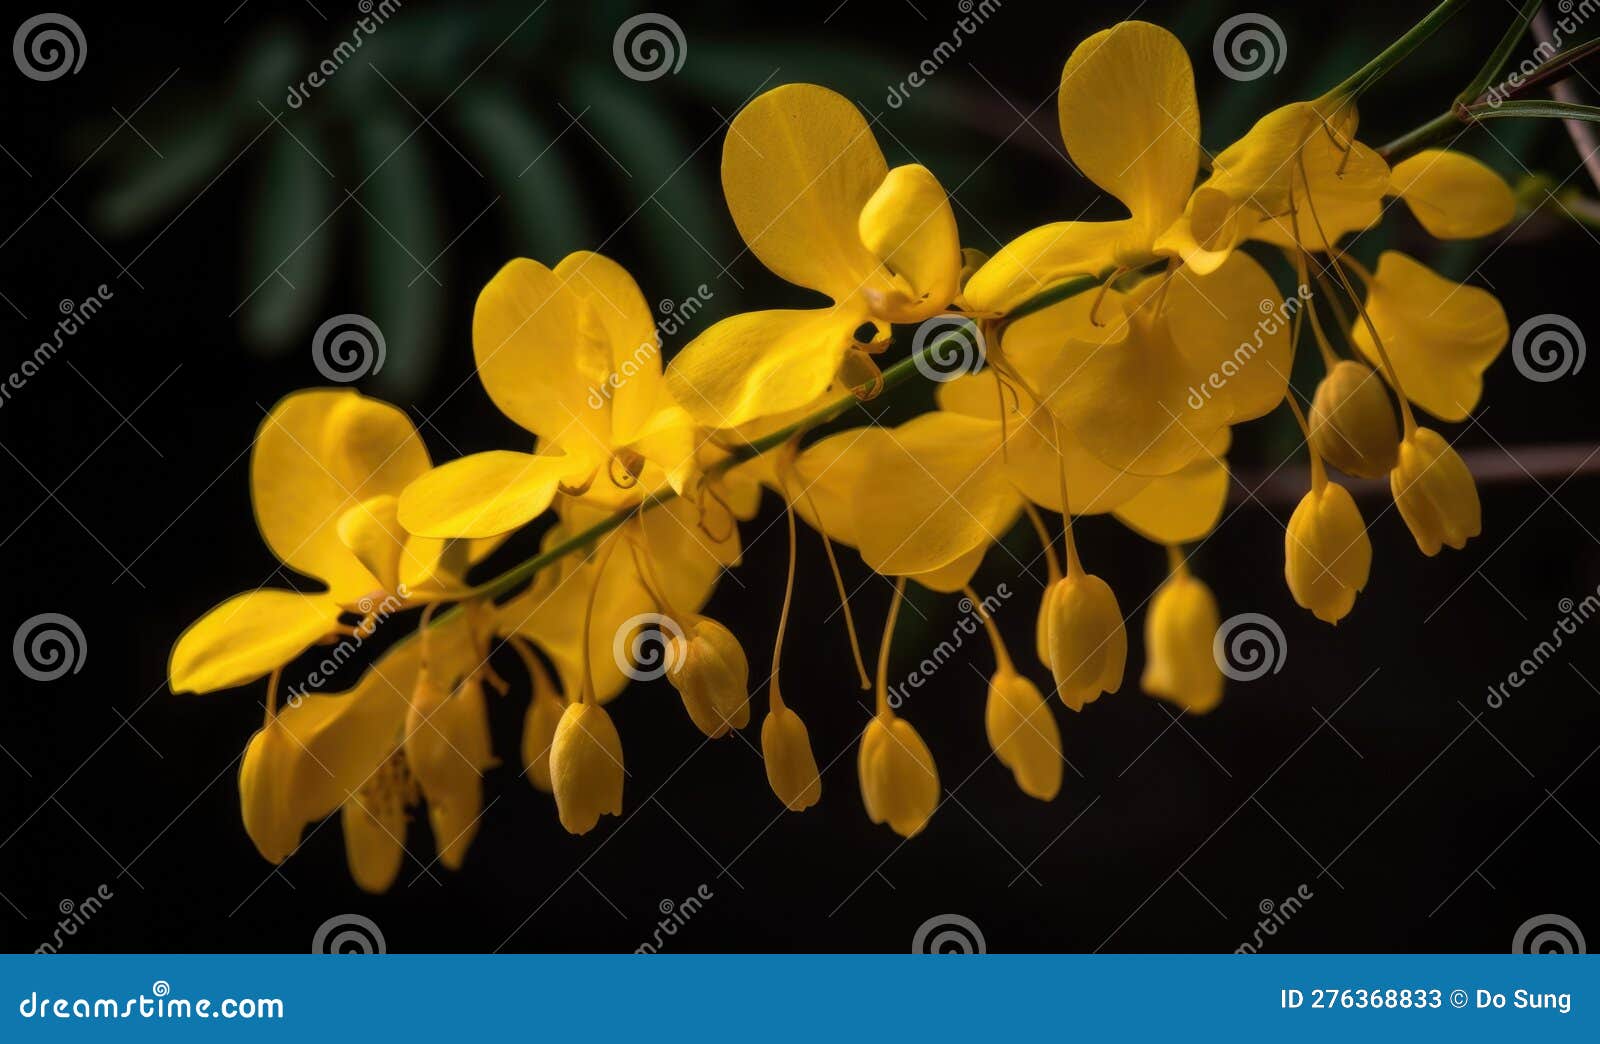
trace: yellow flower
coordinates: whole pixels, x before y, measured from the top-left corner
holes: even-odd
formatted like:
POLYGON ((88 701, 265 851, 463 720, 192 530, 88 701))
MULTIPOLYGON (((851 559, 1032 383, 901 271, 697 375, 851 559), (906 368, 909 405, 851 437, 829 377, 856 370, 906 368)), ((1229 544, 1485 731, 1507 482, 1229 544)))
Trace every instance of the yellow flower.
POLYGON ((721 180, 732 217, 750 251, 778 276, 832 299, 826 309, 753 311, 724 319, 699 336, 672 361, 666 380, 678 402, 705 427, 728 428, 806 407, 824 394, 851 353, 882 350, 888 332, 884 324, 918 322, 944 311, 956 296, 963 261, 955 219, 944 189, 927 169, 915 163, 890 170, 866 120, 847 98, 816 85, 790 84, 766 92, 749 103, 731 123, 724 145, 721 180), (878 329, 871 343, 856 341, 856 330, 869 322, 878 329))
POLYGON ((523 658, 527 665, 533 692, 529 706, 525 714, 521 746, 521 756, 527 778, 534 787, 547 793, 553 792, 549 760, 555 732, 565 708, 565 701, 541 662, 529 653, 523 658))
POLYGON ((414 802, 415 783, 407 775, 403 756, 396 754, 389 757, 342 806, 341 819, 348 869, 359 887, 372 894, 382 894, 392 887, 404 862, 405 849, 403 841, 407 826, 407 806, 414 802))
POLYGON ((563 827, 572 834, 583 834, 594 828, 602 814, 621 815, 624 774, 620 739, 610 717, 600 705, 589 703, 572 703, 567 706, 556 729, 550 755, 550 770, 559 818, 563 827))
POLYGON ((1317 387, 1309 413, 1310 443, 1315 453, 1349 474, 1365 478, 1379 478, 1388 474, 1397 459, 1400 433, 1386 385, 1369 366, 1350 360, 1340 360, 1324 377, 1317 387))
POLYGON ((1070 709, 1078 711, 1104 693, 1115 693, 1122 683, 1127 653, 1127 639, 1122 615, 1115 594, 1103 580, 1074 567, 1047 590, 1040 612, 1044 615, 1050 667, 1061 699, 1070 709))
POLYGON ((309 819, 296 814, 296 797, 291 788, 292 775, 302 756, 294 740, 275 716, 255 734, 247 745, 241 764, 239 783, 243 826, 263 858, 279 864, 297 848, 303 828, 309 819))
POLYGON ((722 624, 703 616, 695 616, 684 628, 684 634, 671 637, 665 655, 667 667, 666 677, 681 696, 686 710, 697 727, 709 738, 719 738, 733 729, 743 728, 749 722, 748 661, 738 639, 722 624))
POLYGON ((1001 763, 1011 770, 1020 789, 1029 796, 1045 801, 1052 801, 1060 791, 1063 775, 1063 757, 1059 728, 1045 700, 1031 680, 1006 667, 1000 667, 990 681, 985 711, 985 725, 988 741, 1001 763))
POLYGON ((407 531, 434 537, 490 537, 516 530, 543 512, 561 489, 583 490, 588 501, 611 509, 639 502, 643 495, 670 483, 680 489, 695 465, 696 437, 693 422, 671 399, 661 378, 660 346, 653 313, 632 278, 621 266, 597 253, 579 252, 566 256, 553 270, 529 259, 514 260, 501 269, 480 294, 473 320, 473 344, 479 378, 499 410, 538 438, 537 454, 497 450, 467 456, 428 472, 400 495, 398 518, 407 531))
POLYGON ((863 800, 872 823, 887 824, 902 837, 911 838, 924 828, 939 803, 938 775, 931 753, 913 725, 884 708, 870 721, 862 736, 858 759, 858 770, 863 800))
POLYGON ((1458 454, 1438 433, 1426 428, 1417 428, 1401 443, 1396 468, 1389 474, 1395 504, 1424 555, 1434 556, 1444 545, 1460 550, 1468 539, 1478 536, 1481 530, 1481 507, 1472 475, 1458 454))
POLYGON ((406 721, 403 748, 408 769, 427 802, 428 812, 443 865, 458 870, 476 833, 482 808, 482 771, 495 763, 490 748, 487 713, 482 683, 473 675, 452 691, 440 683, 430 670, 424 668, 418 679, 406 721))
POLYGON ((1311 611, 1318 618, 1334 625, 1352 609, 1356 594, 1366 585, 1373 551, 1359 510, 1349 492, 1340 484, 1324 480, 1315 483, 1296 508, 1286 528, 1285 551, 1285 576, 1291 592, 1298 605, 1311 611))
POLYGON ((1146 618, 1145 634, 1147 663, 1141 678, 1141 688, 1147 693, 1174 702, 1190 713, 1203 714, 1214 708, 1222 698, 1224 679, 1213 652, 1213 644, 1221 621, 1215 599, 1205 583, 1193 575, 1179 558, 1174 568, 1153 597, 1146 618))
POLYGON ((762 751, 769 784, 777 797, 790 811, 803 811, 820 801, 821 781, 807 731, 803 722, 793 710, 780 703, 772 707, 763 722, 761 732, 762 751))

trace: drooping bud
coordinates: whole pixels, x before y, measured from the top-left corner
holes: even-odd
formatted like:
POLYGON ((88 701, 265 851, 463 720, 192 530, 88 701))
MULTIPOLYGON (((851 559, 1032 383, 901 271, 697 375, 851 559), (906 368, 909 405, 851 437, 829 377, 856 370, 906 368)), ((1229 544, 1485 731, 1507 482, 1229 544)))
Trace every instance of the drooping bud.
POLYGON ((939 803, 939 781, 931 752, 910 723, 891 713, 879 713, 869 724, 862 737, 858 761, 858 770, 863 799, 870 819, 875 823, 886 823, 902 837, 912 837, 924 828, 939 803))
POLYGON ((1424 555, 1434 556, 1445 544, 1456 550, 1481 532, 1481 507, 1474 479, 1460 456, 1436 431, 1418 427, 1401 443, 1397 465, 1389 476, 1395 504, 1424 555))
POLYGON ((239 781, 242 817, 246 832, 263 857, 274 864, 281 863, 298 845, 304 822, 293 813, 289 790, 292 766, 301 748, 275 715, 249 741, 241 763, 239 781))
POLYGON ((1345 359, 1337 363, 1318 384, 1309 414, 1310 441, 1313 449, 1323 458, 1348 474, 1366 478, 1381 478, 1395 466, 1400 440, 1400 433, 1386 383, 1369 366, 1345 359))
POLYGON ((762 748, 768 782, 776 796, 791 811, 802 811, 820 801, 821 781, 807 730, 799 716, 785 705, 777 704, 769 712, 763 723, 761 733, 762 748))
POLYGON ((583 834, 592 829, 603 814, 621 815, 624 772, 620 738, 609 716, 603 708, 593 703, 572 703, 565 708, 554 734, 550 756, 551 779, 560 822, 572 834, 583 834))
POLYGON ((1059 727, 1046 701, 1032 681, 1010 669, 1003 667, 991 678, 985 712, 985 724, 988 741, 1000 762, 1012 771, 1019 788, 1028 795, 1044 801, 1053 800, 1059 792, 1063 776, 1063 756, 1059 727))
POLYGON ((1220 619, 1216 601, 1206 584, 1180 564, 1169 576, 1152 599, 1146 619, 1145 634, 1147 662, 1140 683, 1145 693, 1172 701, 1191 713, 1204 713, 1215 707, 1222 697, 1224 679, 1212 650, 1220 619))
POLYGON ((564 700, 543 664, 530 654, 527 660, 533 692, 532 700, 525 714, 521 746, 521 756, 526 776, 534 787, 546 793, 552 792, 550 754, 556 730, 565 708, 564 700))
POLYGON ((1126 661, 1127 639, 1122 615, 1114 593, 1100 577, 1078 571, 1070 573, 1052 585, 1043 607, 1050 666, 1060 697, 1074 711, 1097 699, 1102 692, 1112 693, 1120 689, 1126 661))
POLYGON ((396 755, 391 757, 341 806, 341 819, 347 862, 352 877, 360 888, 372 894, 383 894, 393 885, 402 866, 407 819, 406 811, 413 785, 409 779, 403 757, 396 755))
POLYGON ((698 615, 682 633, 673 635, 666 651, 667 679, 678 690, 691 720, 709 738, 718 738, 747 725, 750 717, 748 690, 749 667, 745 654, 737 638, 723 624, 698 615))
POLYGON ((1359 509, 1346 488, 1329 480, 1308 492, 1294 511, 1285 532, 1285 577, 1295 601, 1325 622, 1335 624, 1352 609, 1356 594, 1366 585, 1373 553, 1359 509))

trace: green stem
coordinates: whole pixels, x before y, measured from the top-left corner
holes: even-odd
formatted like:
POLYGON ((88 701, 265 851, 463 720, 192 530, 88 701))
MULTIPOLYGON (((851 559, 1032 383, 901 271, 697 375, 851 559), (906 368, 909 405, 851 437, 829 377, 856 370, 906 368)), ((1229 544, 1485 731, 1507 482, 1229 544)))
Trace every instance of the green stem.
POLYGON ((1470 119, 1460 108, 1453 108, 1391 141, 1377 150, 1380 156, 1392 165, 1439 142, 1452 137, 1467 125, 1470 119))
POLYGON ((1468 0, 1445 0, 1383 51, 1327 94, 1326 98, 1355 99, 1406 57, 1463 7, 1468 0))
POLYGON ((1471 104, 1495 82, 1513 50, 1518 44, 1541 6, 1542 0, 1526 0, 1496 47, 1473 80, 1457 97, 1457 104, 1471 104))

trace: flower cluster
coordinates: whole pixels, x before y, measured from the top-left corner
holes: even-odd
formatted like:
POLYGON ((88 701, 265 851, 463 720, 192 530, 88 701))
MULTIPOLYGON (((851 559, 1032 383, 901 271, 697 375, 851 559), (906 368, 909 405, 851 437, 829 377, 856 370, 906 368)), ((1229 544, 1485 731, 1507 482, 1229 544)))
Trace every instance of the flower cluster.
MULTIPOLYGON (((400 867, 410 809, 425 805, 440 861, 459 867, 480 823, 484 771, 495 764, 486 693, 507 691, 487 654, 506 644, 525 664, 532 690, 520 752, 526 777, 552 795, 561 825, 580 835, 624 807, 623 743, 605 705, 639 674, 639 627, 667 620, 662 661, 692 723, 714 739, 751 722, 749 662, 736 632, 701 613, 721 572, 740 561, 739 528, 769 491, 784 503, 791 561, 760 736, 769 784, 782 805, 799 812, 820 800, 821 782, 805 723, 780 691, 781 657, 793 590, 797 514, 832 548, 844 544, 896 585, 876 667, 876 710, 859 739, 859 787, 868 817, 909 838, 925 828, 942 795, 933 753, 886 696, 890 641, 907 580, 981 604, 969 585, 987 550, 1025 519, 1039 534, 1050 575, 1037 610, 1036 652, 1064 706, 1075 711, 1122 686, 1128 646, 1122 605, 1073 535, 1073 517, 1107 513, 1167 552, 1171 572, 1148 608, 1143 690, 1201 714, 1221 700, 1224 679, 1212 653, 1218 605, 1181 552, 1217 525, 1228 489, 1231 430, 1286 403, 1305 431, 1311 485, 1286 528, 1285 577, 1295 601, 1330 624, 1346 616, 1368 577, 1372 551, 1356 500, 1329 472, 1389 479, 1399 514, 1427 556, 1478 535, 1481 513, 1472 477, 1449 443, 1414 414, 1461 422, 1478 404, 1483 373, 1509 336, 1499 302, 1392 251, 1368 271, 1340 245, 1403 206, 1428 233, 1443 240, 1488 235, 1511 220, 1514 197, 1498 176, 1466 154, 1434 149, 1389 158, 1358 140, 1356 100, 1366 81, 1272 111, 1216 156, 1204 153, 1192 68, 1179 40, 1157 25, 1127 21, 1080 42, 1064 65, 1059 92, 1061 134, 1074 167, 1127 209, 1123 220, 1045 223, 987 256, 965 248, 946 189, 924 165, 889 166, 865 118, 849 100, 818 85, 787 84, 751 100, 727 130, 720 171, 729 211, 748 249, 775 275, 827 298, 819 308, 739 313, 710 327, 662 367, 662 344, 645 297, 622 266, 595 253, 508 263, 479 295, 471 332, 478 376, 495 405, 533 437, 525 447, 484 452, 436 466, 404 412, 350 390, 297 392, 269 412, 253 450, 250 487, 262 538, 288 568, 323 582, 322 594, 262 589, 225 600, 179 638, 169 668, 174 692, 210 692, 269 678, 265 722, 247 746, 239 776, 245 829, 267 860, 286 859, 309 824, 339 811, 353 877, 370 891, 388 888, 400 867), (895 427, 868 426, 804 440, 854 397, 870 398, 908 367, 879 368, 898 327, 951 315, 982 341, 987 367, 939 384, 936 408, 895 427), (277 700, 281 671, 310 646, 369 630, 375 603, 423 609, 420 630, 383 654, 348 692, 277 700), (543 523, 542 554, 474 586, 466 574, 512 533, 543 523), (1327 370, 1304 414, 1287 379, 1307 325, 1327 370), (1298 279, 1286 297, 1260 260, 1277 254, 1298 279), (1061 516, 1059 552, 1044 513, 1061 516)), ((989 744, 1025 794, 1048 802, 1062 787, 1061 733, 1046 694, 1017 666, 985 608, 995 662, 984 718, 989 744)), ((844 620, 863 687, 870 685, 846 599, 844 620)))

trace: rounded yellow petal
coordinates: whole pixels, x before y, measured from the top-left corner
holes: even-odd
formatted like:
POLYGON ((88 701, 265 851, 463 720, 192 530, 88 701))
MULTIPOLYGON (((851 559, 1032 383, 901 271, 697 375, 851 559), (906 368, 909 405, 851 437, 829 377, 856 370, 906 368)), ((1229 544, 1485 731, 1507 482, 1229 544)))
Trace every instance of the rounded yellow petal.
POLYGON ((337 529, 340 540, 372 575, 378 582, 383 592, 396 592, 400 585, 400 566, 408 535, 397 519, 398 497, 386 493, 369 499, 347 510, 339 519, 337 529))
POLYGON ((624 774, 620 738, 608 714, 598 704, 574 704, 566 708, 555 732, 550 757, 551 778, 560 822, 571 834, 583 834, 594 828, 602 814, 621 815, 624 774))
POLYGON ((235 687, 258 679, 286 663, 334 630, 339 621, 340 607, 327 595, 308 595, 277 589, 261 589, 231 597, 205 614, 182 634, 174 646, 169 663, 169 685, 174 693, 204 693, 235 687))
POLYGON ((263 421, 251 457, 252 504, 263 539, 286 566, 325 582, 336 601, 348 605, 375 591, 380 583, 340 539, 339 521, 350 508, 382 494, 396 495, 430 467, 429 454, 408 417, 398 408, 348 390, 316 390, 294 393, 278 403, 263 421))
POLYGON ((1084 39, 1074 50, 1063 69, 1058 100, 1062 136, 1072 161, 1090 180, 1120 200, 1130 211, 1137 226, 1122 249, 1133 253, 1148 246, 1179 215, 1189 195, 1198 168, 1200 128, 1192 68, 1181 42, 1167 30, 1145 22, 1125 21, 1084 39))
POLYGON ((1220 519, 1226 502, 1230 479, 1224 462, 1206 454, 1174 474, 1149 480, 1148 484, 1115 510, 1116 519, 1146 538, 1157 543, 1176 544, 1195 542, 1208 534, 1220 519))
POLYGON ((812 84, 788 84, 763 93, 745 106, 733 120, 724 139, 721 176, 728 207, 744 241, 768 269, 792 283, 822 292, 837 301, 844 301, 877 277, 877 260, 860 239, 857 219, 887 174, 887 165, 869 125, 854 104, 840 94, 812 84))
POLYGON ((1404 200, 1421 225, 1432 235, 1441 239, 1473 238, 1490 234, 1506 226, 1515 215, 1516 203, 1511 189, 1499 175, 1480 161, 1463 153, 1442 149, 1428 149, 1397 164, 1391 172, 1391 191, 1404 200))
POLYGON ((288 787, 292 763, 301 756, 292 738, 275 718, 251 737, 241 762, 239 781, 242 819, 246 831, 262 857, 275 864, 280 863, 297 848, 306 821, 295 814, 288 787))
POLYGON ((1202 714, 1214 708, 1222 698, 1224 679, 1212 649, 1220 624, 1220 614, 1210 589, 1181 565, 1162 585, 1153 597, 1146 617, 1145 634, 1147 660, 1140 686, 1148 694, 1172 701, 1189 713, 1202 714))
POLYGON ((407 765, 427 801, 440 860, 450 869, 458 869, 476 832, 482 804, 482 771, 495 763, 490 748, 487 712, 482 684, 471 679, 452 692, 443 686, 430 670, 422 672, 413 691, 406 720, 403 746, 407 765))
POLYGON ((1351 611, 1356 595, 1367 583, 1373 553, 1360 511, 1345 486, 1326 481, 1320 490, 1312 488, 1296 508, 1285 530, 1285 577, 1296 603, 1327 623, 1335 624, 1351 611))
POLYGON ((1122 614, 1112 589, 1099 577, 1079 572, 1056 581, 1044 604, 1049 661, 1059 694, 1067 707, 1078 710, 1104 693, 1116 692, 1120 688, 1126 663, 1127 641, 1122 614))
MULTIPOLYGON (((1509 341, 1509 327, 1503 307, 1489 291, 1448 280, 1402 252, 1387 251, 1382 254, 1367 290, 1366 310, 1393 363, 1400 384, 1410 401, 1442 421, 1462 421, 1475 409, 1482 392, 1482 374, 1509 341)), ((1382 364, 1366 323, 1356 320, 1351 339, 1373 366, 1382 364)))
POLYGON ((1064 765, 1059 727, 1047 703, 1031 680, 1003 667, 990 681, 985 713, 985 724, 988 741, 999 760, 1012 771, 1019 789, 1030 796, 1045 801, 1052 801, 1060 791, 1064 765))
POLYGON ((916 323, 945 311, 957 294, 963 261, 955 216, 944 188, 926 167, 912 163, 891 170, 861 211, 858 224, 861 240, 883 264, 896 283, 887 293, 871 285, 865 290, 875 316, 891 323, 916 323))
POLYGON ((1276 407, 1286 392, 1292 357, 1289 335, 1293 313, 1306 302, 1295 297, 1285 303, 1272 279, 1254 258, 1236 252, 1210 275, 1176 275, 1167 290, 1165 321, 1174 342, 1193 370, 1203 374, 1203 384, 1191 389, 1185 400, 1192 414, 1196 398, 1217 399, 1227 403, 1229 424, 1261 417, 1276 407))
POLYGON ((399 757, 393 757, 341 807, 341 820, 347 865, 358 887, 371 894, 381 894, 389 890, 397 878, 404 860, 409 784, 399 757))
POLYGON ((1308 416, 1311 446, 1323 459, 1349 474, 1366 478, 1382 478, 1395 466, 1400 439, 1400 433, 1387 385, 1370 366, 1350 360, 1341 360, 1324 377, 1317 387, 1308 416))
POLYGON ((771 710, 763 721, 761 733, 762 752, 768 782, 775 795, 791 811, 800 812, 820 801, 821 781, 806 727, 797 714, 786 706, 778 705, 771 710))
POLYGON ((583 322, 601 326, 608 349, 609 381, 589 389, 585 402, 592 410, 610 406, 610 443, 621 447, 633 442, 665 401, 660 339, 654 314, 633 277, 618 263, 598 253, 583 251, 570 254, 558 263, 553 272, 582 302, 583 322))
POLYGON ((749 722, 749 666, 744 651, 737 638, 722 624, 702 616, 691 621, 681 634, 670 639, 666 653, 667 679, 679 693, 691 720, 708 738, 719 738, 749 722))
POLYGON ((405 529, 420 536, 440 538, 486 538, 510 532, 535 519, 549 507, 563 483, 581 481, 594 466, 588 461, 568 456, 528 454, 509 451, 487 451, 452 461, 424 474, 406 488, 398 502, 398 521, 405 529))
POLYGON ((937 771, 931 753, 913 726, 902 718, 891 714, 879 714, 869 723, 862 737, 858 758, 858 770, 864 804, 872 823, 887 823, 901 837, 910 838, 923 830, 939 804, 940 791, 937 771))
POLYGON ((1396 467, 1390 474, 1391 488, 1396 505, 1422 552, 1431 557, 1444 546, 1460 550, 1468 539, 1478 536, 1481 531, 1481 505, 1472 475, 1459 455, 1438 433, 1426 428, 1418 428, 1400 446, 1396 467))
POLYGON ((1119 242, 1137 238, 1141 226, 1132 219, 1108 222, 1072 221, 1058 222, 1035 228, 1006 244, 973 274, 964 287, 962 296, 969 309, 979 312, 1005 313, 1037 293, 1072 276, 1097 274, 1115 265, 1119 242))

